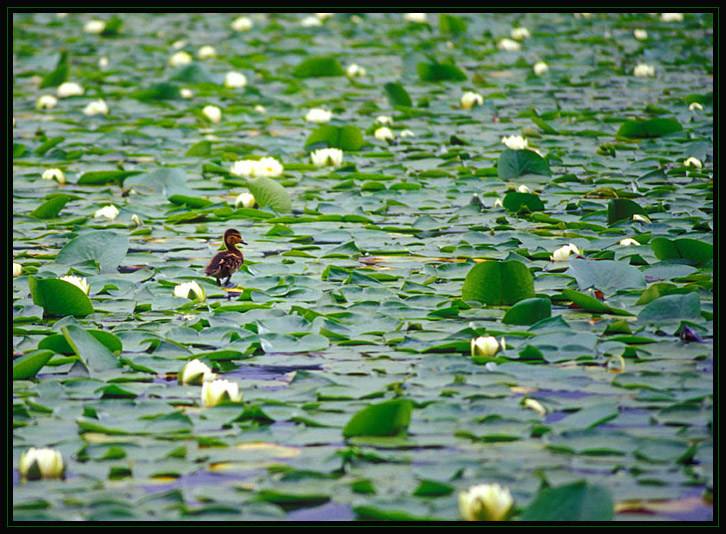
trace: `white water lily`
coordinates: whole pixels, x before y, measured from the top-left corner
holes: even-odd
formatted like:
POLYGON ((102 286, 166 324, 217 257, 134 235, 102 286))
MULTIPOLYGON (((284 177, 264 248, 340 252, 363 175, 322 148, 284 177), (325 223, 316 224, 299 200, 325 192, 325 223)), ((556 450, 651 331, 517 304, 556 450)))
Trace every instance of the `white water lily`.
POLYGON ((253 194, 248 192, 244 192, 237 196, 235 203, 235 208, 239 207, 240 205, 244 208, 252 208, 256 205, 256 200, 253 194))
POLYGON ((523 185, 519 185, 516 189, 517 192, 524 193, 532 193, 532 190, 528 187, 526 185, 522 184, 523 185))
POLYGON ((106 24, 104 21, 95 19, 96 20, 91 20, 85 23, 83 29, 85 33, 95 34, 99 34, 103 32, 106 28, 106 24))
POLYGON ((503 202, 501 198, 497 198, 494 202, 492 208, 503 207, 503 202))
POLYGON ((242 402, 242 396, 238 384, 224 379, 217 379, 212 381, 204 381, 202 385, 201 399, 203 407, 210 407, 218 405, 226 401, 236 403, 242 402))
POLYGON ((225 75, 224 86, 230 88, 241 88, 247 86, 247 79, 245 75, 238 72, 230 71, 225 75))
POLYGON ((185 385, 200 385, 205 382, 213 381, 216 377, 216 376, 209 367, 198 359, 194 359, 187 363, 178 377, 178 383, 185 385))
POLYGON ((57 450, 50 448, 30 448, 21 454, 18 467, 22 480, 32 480, 41 478, 45 479, 62 478, 64 473, 65 468, 62 454, 57 450))
POLYGON ((178 51, 169 58, 168 63, 170 66, 175 67, 186 65, 192 62, 193 60, 192 56, 188 52, 184 51, 178 51))
POLYGON ((634 76, 639 77, 647 77, 655 75, 655 67, 648 64, 641 63, 636 65, 633 71, 634 76))
POLYGON ((216 49, 210 45, 203 45, 197 52, 197 57, 200 59, 208 59, 216 57, 217 55, 216 49))
POLYGON ((185 298, 192 300, 198 300, 201 302, 206 299, 206 295, 204 289, 200 287, 196 281, 191 281, 176 285, 173 292, 174 296, 185 298))
POLYGON ((258 163, 256 160, 239 160, 234 162, 230 170, 231 174, 236 176, 247 177, 254 177, 255 173, 258 163))
POLYGON ((683 13, 661 13, 660 18, 661 22, 679 22, 683 21, 683 13))
POLYGON ((84 89, 78 84, 74 82, 65 82, 57 87, 57 94, 59 98, 65 98, 73 96, 79 96, 84 94, 84 89))
POLYGON ((131 214, 131 219, 133 226, 140 227, 144 225, 143 220, 136 214, 131 214))
POLYGON ((528 143, 526 139, 521 136, 516 136, 506 136, 502 138, 501 142, 506 145, 508 149, 515 150, 519 150, 528 149, 528 143))
POLYGON ((503 337, 500 343, 494 336, 481 336, 471 340, 471 356, 494 357, 499 351, 504 349, 505 345, 503 337))
POLYGON ((264 106, 258 104, 253 108, 255 112, 263 114, 266 113, 266 110, 264 106))
POLYGON ((400 132, 400 137, 412 137, 416 135, 414 132, 409 129, 405 129, 400 132))
POLYGON ((647 30, 640 28, 635 28, 633 32, 635 39, 640 40, 645 40, 649 37, 648 36, 647 30))
POLYGON ((694 157, 688 157, 683 163, 684 166, 691 166, 699 169, 703 166, 701 161, 698 159, 694 157))
POLYGON ((346 69, 346 75, 350 78, 358 77, 362 77, 366 75, 366 69, 354 63, 349 65, 346 69))
POLYGON ((547 63, 543 61, 538 61, 533 67, 533 71, 537 76, 541 75, 545 73, 549 70, 549 67, 547 63))
POLYGON ((519 41, 530 37, 530 33, 527 28, 521 27, 512 29, 510 34, 511 38, 519 41))
POLYGON ((88 116, 91 116, 99 114, 108 115, 109 109, 107 105, 103 99, 99 99, 89 103, 84 109, 83 113, 88 116))
POLYGON ((13 262, 13 279, 22 275, 23 271, 22 265, 19 263, 13 262))
POLYGON ((530 409, 536 412, 540 415, 547 415, 547 410, 540 402, 535 399, 527 398, 523 401, 522 405, 526 408, 530 409))
POLYGON ((394 121, 392 117, 390 116, 384 115, 380 115, 375 119, 375 123, 381 125, 392 125, 394 121))
POLYGON ((693 101, 689 106, 689 110, 692 111, 698 110, 702 110, 704 109, 702 104, 699 104, 701 103, 693 101))
POLYGON ((464 492, 460 492, 458 498, 461 517, 467 521, 500 521, 504 520, 514 504, 513 498, 509 489, 496 484, 481 484, 472 487, 464 492))
POLYGON ((322 25, 322 21, 318 18, 313 15, 306 17, 302 19, 300 23, 302 27, 315 27, 320 26, 322 25))
POLYGON ((387 127, 383 126, 375 130, 374 135, 377 139, 385 141, 394 141, 395 137, 392 131, 387 127))
POLYGON ((249 177, 258 177, 262 176, 269 177, 277 177, 282 175, 284 168, 282 164, 274 158, 270 157, 264 157, 258 160, 238 160, 231 167, 230 172, 236 176, 249 177))
POLYGON ((106 218, 110 220, 114 220, 120 212, 116 206, 112 205, 108 205, 101 208, 94 213, 94 218, 106 218))
POLYGON ((460 104, 463 109, 470 109, 476 106, 481 106, 483 103, 483 98, 481 94, 470 91, 466 91, 462 96, 460 100, 460 104))
POLYGON ((318 166, 338 166, 342 163, 343 155, 343 150, 336 148, 323 148, 315 151, 310 154, 312 163, 318 166))
POLYGON ((194 94, 189 88, 184 87, 180 89, 180 96, 185 99, 189 99, 193 98, 194 94))
POLYGON ((76 286, 80 289, 86 294, 90 293, 89 292, 90 288, 85 278, 81 278, 73 275, 67 275, 69 276, 64 276, 59 279, 63 280, 76 286))
POLYGON ((51 168, 44 171, 42 175, 42 179, 47 180, 56 180, 60 184, 64 184, 66 180, 65 181, 65 176, 62 170, 57 168, 51 168))
POLYGON ((643 215, 639 214, 633 214, 632 219, 633 221, 640 222, 649 223, 651 222, 649 218, 643 215))
POLYGON ((36 102, 36 108, 40 110, 40 109, 49 110, 55 107, 58 101, 57 98, 52 95, 41 95, 36 102))
POLYGON ((103 56, 99 58, 98 65, 99 68, 103 69, 108 67, 110 62, 109 61, 108 57, 104 56, 103 56))
POLYGON ((326 20, 334 15, 334 13, 315 13, 315 16, 322 21, 326 20))
POLYGON ((241 32, 250 30, 254 26, 253 22, 249 17, 243 16, 238 16, 229 26, 235 31, 241 32))
POLYGON ((503 38, 498 42, 498 46, 499 50, 508 51, 512 52, 521 50, 521 44, 517 41, 507 38, 503 38))
POLYGON ((620 241, 619 240, 619 245, 624 246, 639 246, 640 242, 632 238, 625 238, 620 241))
POLYGON ((305 116, 305 121, 320 124, 329 122, 332 117, 332 112, 321 108, 311 108, 305 116))
POLYGON ((555 250, 552 255, 551 258, 552 261, 557 262, 567 261, 571 254, 582 255, 583 253, 582 249, 571 243, 555 250))
POLYGON ((423 23, 427 23, 427 13, 404 13, 403 18, 406 22, 423 23))
POLYGON ((216 106, 212 105, 207 105, 202 109, 202 113, 213 123, 220 123, 222 116, 222 112, 220 108, 216 106))

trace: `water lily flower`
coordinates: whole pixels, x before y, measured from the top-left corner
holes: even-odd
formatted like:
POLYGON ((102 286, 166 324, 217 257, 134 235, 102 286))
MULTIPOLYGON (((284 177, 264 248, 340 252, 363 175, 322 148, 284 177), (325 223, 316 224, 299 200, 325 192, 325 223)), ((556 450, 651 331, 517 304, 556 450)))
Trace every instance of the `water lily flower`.
POLYGON ((103 69, 109 66, 109 61, 108 57, 104 56, 103 56, 99 58, 98 64, 99 68, 103 69))
POLYGON ((350 78, 358 77, 362 77, 366 75, 366 69, 354 63, 348 66, 346 70, 346 75, 350 78))
POLYGON ((698 110, 702 110, 704 109, 702 105, 698 102, 693 101, 689 106, 689 110, 692 111, 698 110))
POLYGON ((22 265, 19 263, 13 262, 13 279, 22 275, 23 271, 22 265))
POLYGON ((532 193, 532 190, 528 187, 526 185, 522 184, 516 188, 516 191, 522 193, 532 193))
POLYGON ((500 50, 513 52, 521 50, 521 44, 517 41, 507 38, 502 38, 498 43, 498 47, 500 50))
POLYGON ((545 73, 549 70, 549 67, 547 63, 543 61, 538 61, 533 67, 533 71, 537 76, 541 75, 545 73))
POLYGON ((184 367, 178 378, 179 383, 185 385, 201 385, 202 383, 214 380, 216 376, 209 367, 198 359, 195 359, 188 362, 184 367))
POLYGON ((78 96, 83 95, 84 89, 78 84, 74 82, 65 82, 58 86, 57 90, 57 94, 59 98, 64 98, 74 96, 78 96))
POLYGON ((522 27, 518 27, 513 29, 510 34, 511 38, 519 41, 530 37, 530 33, 527 28, 522 27))
POLYGON ((701 161, 698 159, 694 157, 689 157, 684 161, 683 165, 686 166, 692 166, 699 169, 703 166, 701 161))
POLYGON ((471 340, 471 355, 475 356, 494 357, 499 351, 505 347, 505 342, 502 337, 501 343, 493 336, 481 336, 471 340))
POLYGON ((511 509, 514 502, 513 498, 509 489, 496 484, 482 484, 471 487, 466 492, 460 492, 458 497, 460 512, 463 518, 467 521, 500 521, 504 520, 511 509))
POLYGON ((276 177, 281 176, 284 170, 283 166, 277 159, 270 157, 262 157, 257 163, 255 170, 255 176, 276 177))
POLYGON ((132 214, 131 217, 132 224, 137 227, 141 227, 144 224, 142 219, 136 214, 132 214))
POLYGON ((661 22, 679 22, 683 21, 683 13, 661 13, 660 18, 661 22))
POLYGON ((326 19, 330 18, 335 14, 333 13, 315 13, 315 16, 322 21, 326 20, 326 19))
POLYGON ((51 180, 55 179, 59 184, 65 184, 65 176, 62 170, 57 168, 51 168, 43 171, 42 178, 45 180, 51 180))
POLYGON ((243 16, 238 16, 229 26, 235 31, 241 32, 250 30, 254 26, 253 22, 249 17, 243 16))
POLYGON ((530 398, 526 398, 522 404, 525 408, 531 409, 541 415, 546 415, 547 411, 545 407, 538 401, 534 399, 530 398))
POLYGON ((392 117, 390 116, 384 115, 380 115, 375 119, 375 123, 381 125, 392 125, 394 121, 392 117))
POLYGON ((190 281, 175 286, 173 294, 178 297, 195 300, 199 300, 201 302, 205 300, 206 296, 204 289, 200 287, 196 281, 190 281))
POLYGON ((120 212, 116 206, 112 205, 108 205, 101 208, 94 213, 94 218, 106 218, 110 220, 114 220, 120 212))
POLYGON ((639 246, 640 242, 632 238, 625 238, 618 242, 622 246, 639 246))
POLYGON ((318 166, 337 166, 342 163, 343 155, 343 150, 336 148, 323 148, 315 151, 310 154, 312 163, 318 166))
POLYGON ((427 23, 427 13, 406 13, 403 15, 403 19, 408 22, 421 23, 427 23))
POLYGON ((492 208, 501 207, 503 207, 503 202, 501 198, 497 198, 494 202, 492 208))
POLYGON ((648 38, 648 34, 646 30, 641 28, 635 28, 633 32, 635 39, 640 40, 645 40, 648 38))
POLYGON ((258 104, 258 105, 255 106, 254 109, 255 112, 263 114, 266 113, 266 110, 264 106, 258 104))
POLYGON ((193 92, 188 88, 185 87, 180 89, 180 96, 185 99, 191 99, 193 96, 193 92))
POLYGON ((528 141, 521 136, 509 136, 507 137, 503 137, 501 141, 504 144, 511 150, 522 150, 528 148, 528 141))
POLYGON ((571 243, 559 248, 554 251, 551 257, 552 261, 557 262, 568 261, 570 254, 582 255, 584 251, 571 243))
POLYGON ((230 88, 241 88, 247 86, 247 79, 245 75, 238 72, 231 71, 226 74, 224 82, 224 86, 230 88))
POLYGON ((64 276, 59 279, 70 283, 76 286, 80 289, 86 294, 90 293, 89 292, 90 288, 85 278, 81 278, 73 275, 67 275, 69 276, 64 276))
POLYGON ((256 160, 237 160, 232 166, 230 170, 231 174, 238 176, 247 177, 254 177, 255 173, 258 163, 256 160))
POLYGON ((244 192, 237 197, 235 201, 235 208, 241 205, 244 208, 252 208, 256 205, 256 200, 253 194, 248 192, 244 192))
POLYGON ((634 76, 639 77, 647 77, 655 75, 655 68, 651 65, 641 63, 636 65, 633 71, 634 76))
POLYGON ((462 96, 460 100, 461 107, 468 110, 475 106, 479 106, 483 104, 483 98, 481 94, 469 91, 466 91, 462 96))
POLYGON ((91 102, 84 108, 83 113, 88 116, 91 116, 99 114, 108 115, 109 110, 107 105, 103 99, 99 99, 91 102))
POLYGON ((202 112, 211 122, 216 124, 220 122, 222 117, 222 113, 220 108, 216 106, 208 105, 203 108, 202 112))
POLYGON ((320 26, 322 25, 322 21, 318 18, 312 15, 306 17, 302 19, 300 23, 302 27, 315 27, 320 26))
POLYGON ((57 105, 58 100, 52 95, 41 95, 36 102, 36 109, 42 109, 49 110, 53 108, 57 105))
POLYGON ((217 56, 216 50, 213 46, 209 45, 205 45, 200 48, 197 53, 197 57, 200 59, 206 59, 213 58, 217 56))
POLYGON ((19 471, 23 480, 36 480, 41 478, 45 479, 62 478, 64 473, 65 468, 62 455, 59 451, 51 448, 32 448, 32 447, 22 453, 19 462, 19 471))
POLYGON ((186 65, 192 62, 193 59, 191 55, 185 51, 178 51, 169 58, 168 63, 170 66, 175 67, 186 65))
POLYGON ((104 21, 95 19, 96 20, 91 20, 85 23, 83 30, 86 33, 95 34, 99 34, 103 32, 106 28, 106 24, 104 21))
POLYGON ((224 379, 218 379, 211 381, 204 381, 202 385, 201 399, 204 407, 210 407, 218 405, 226 401, 236 403, 241 402, 242 396, 237 383, 230 382, 224 379))
POLYGON ((377 139, 385 141, 393 141, 395 137, 393 133, 389 128, 384 126, 379 128, 375 130, 374 135, 377 139))
POLYGON ((649 218, 640 214, 633 214, 632 219, 633 221, 640 222, 650 223, 651 222, 649 218))
POLYGON ((175 50, 178 50, 185 47, 188 43, 184 40, 178 40, 173 43, 172 42, 171 48, 175 50))
POLYGON ((306 121, 320 124, 329 122, 332 117, 332 113, 330 111, 320 108, 313 108, 308 111, 305 117, 306 121))

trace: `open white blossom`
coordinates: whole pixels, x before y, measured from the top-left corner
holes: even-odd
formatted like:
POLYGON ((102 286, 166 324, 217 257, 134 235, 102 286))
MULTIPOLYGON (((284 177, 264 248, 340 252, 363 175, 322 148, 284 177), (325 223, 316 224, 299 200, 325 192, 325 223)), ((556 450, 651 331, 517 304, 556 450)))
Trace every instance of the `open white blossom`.
POLYGON ((189 99, 193 98, 194 94, 189 88, 184 87, 180 89, 180 96, 185 99, 189 99))
POLYGON ((192 300, 199 300, 200 302, 205 300, 206 296, 204 289, 200 287, 196 281, 191 281, 176 285, 173 292, 174 296, 185 298, 192 300))
POLYGON ((310 154, 312 163, 318 166, 338 166, 342 163, 343 155, 343 150, 336 148, 323 148, 315 151, 310 154))
POLYGON ((118 208, 113 205, 108 205, 101 208, 94 213, 94 218, 106 218, 110 220, 114 220, 118 216, 119 212, 118 208))
POLYGON ((692 111, 698 110, 702 110, 704 109, 703 105, 698 102, 694 101, 689 106, 689 110, 692 111))
POLYGON ((467 521, 500 521, 504 520, 514 504, 513 498, 508 488, 503 487, 498 484, 481 484, 472 487, 468 490, 464 492, 460 492, 458 498, 460 510, 463 519, 467 521))
POLYGON ((216 49, 210 45, 205 45, 200 48, 197 53, 197 57, 200 59, 207 59, 216 57, 217 55, 216 49))
POLYGON ((391 116, 383 115, 379 115, 375 120, 376 125, 377 124, 384 125, 392 125, 393 123, 393 119, 391 116))
POLYGON ((481 94, 469 91, 466 91, 462 96, 460 100, 460 104, 463 109, 470 109, 476 106, 481 106, 483 103, 483 98, 481 94))
POLYGON ((423 23, 427 23, 427 13, 404 13, 403 18, 406 22, 423 23))
POLYGON ((47 180, 56 180, 60 184, 64 184, 66 180, 65 181, 65 176, 62 170, 57 168, 50 168, 45 170, 42 175, 42 179, 47 180))
POLYGON ((522 40, 530 37, 530 33, 527 28, 521 27, 512 29, 510 34, 511 38, 517 40, 522 40))
POLYGON ((99 114, 108 115, 109 110, 107 105, 103 99, 99 99, 89 103, 84 109, 83 113, 88 116, 91 116, 99 114))
POLYGON ((526 139, 521 136, 516 136, 506 136, 502 138, 501 142, 506 145, 508 149, 515 150, 519 150, 528 149, 528 143, 526 139))
POLYGON ((636 65, 633 71, 634 76, 639 77, 647 77, 655 75, 655 67, 651 65, 641 63, 636 65))
POLYGON ((313 15, 305 17, 301 20, 300 24, 304 27, 313 27, 320 26, 322 25, 322 21, 318 18, 313 15))
POLYGON ((94 19, 89 21, 84 24, 83 31, 86 33, 95 34, 99 34, 103 32, 106 27, 106 23, 101 20, 94 19))
POLYGON ((400 137, 412 137, 416 135, 414 132, 409 129, 405 129, 399 132, 400 137))
POLYGON ((169 58, 168 63, 170 66, 175 67, 186 65, 192 62, 193 60, 192 56, 188 52, 184 51, 178 51, 169 58))
POLYGON ((81 278, 73 275, 67 275, 69 276, 64 276, 59 279, 63 280, 74 285, 80 289, 86 294, 88 294, 90 288, 85 278, 81 278))
POLYGON ((42 109, 49 110, 55 107, 58 101, 57 98, 52 95, 41 95, 36 102, 36 109, 42 109))
POLYGON ((62 478, 64 473, 65 468, 62 454, 57 450, 50 448, 29 448, 21 454, 18 467, 22 480, 28 480, 62 478))
POLYGON ((640 40, 647 40, 648 36, 647 30, 640 28, 635 28, 633 32, 635 39, 640 40))
POLYGON ((661 22, 679 22, 683 21, 683 13, 661 13, 660 18, 661 22))
POLYGON ((519 185, 516 189, 517 192, 524 193, 532 193, 532 190, 528 187, 526 185, 522 184, 523 185, 519 185))
POLYGON ((315 13, 315 16, 322 21, 326 20, 334 15, 334 13, 315 13))
POLYGON ((222 117, 222 113, 220 108, 216 106, 208 105, 203 108, 202 112, 211 122, 216 124, 220 122, 222 117))
POLYGON ((237 196, 235 203, 235 208, 239 207, 240 205, 244 208, 252 208, 256 205, 256 200, 253 194, 248 192, 244 192, 237 196))
POLYGON ((78 84, 74 82, 65 82, 58 86, 57 90, 57 94, 59 98, 65 98, 73 96, 79 96, 84 94, 84 89, 78 84))
POLYGON ((22 265, 19 263, 13 262, 13 278, 18 277, 22 275, 23 271, 22 265))
POLYGON ((392 131, 387 127, 383 126, 375 130, 374 135, 377 139, 385 141, 394 141, 395 137, 392 131))
POLYGON ((242 402, 242 396, 238 384, 224 379, 217 379, 213 381, 204 381, 202 385, 201 399, 203 407, 210 407, 218 405, 226 401, 236 403, 242 402))
POLYGON ((103 56, 99 58, 98 65, 99 68, 104 69, 108 67, 110 62, 109 61, 108 57, 104 56, 103 56))
POLYGON ((632 238, 625 238, 621 240, 620 239, 619 244, 622 246, 639 246, 640 242, 632 238))
POLYGON ((332 113, 330 111, 320 108, 312 108, 306 113, 305 120, 308 122, 316 123, 320 124, 329 122, 332 117, 332 113))
POLYGON ((501 350, 505 348, 505 342, 502 337, 501 343, 493 336, 481 336, 471 340, 471 355, 476 356, 493 357, 501 350))
POLYGON ((683 165, 686 166, 691 166, 699 169, 703 167, 702 162, 698 159, 694 157, 689 157, 684 161, 683 165))
POLYGON ((200 385, 204 382, 213 381, 216 376, 209 367, 198 359, 194 359, 187 363, 178 377, 178 383, 185 385, 200 385))
POLYGON ((346 69, 346 75, 350 78, 358 77, 362 77, 366 75, 366 69, 354 63, 349 65, 346 69))
POLYGON ((282 175, 284 168, 280 162, 274 158, 270 157, 264 157, 258 160, 238 160, 231 167, 230 172, 236 176, 249 177, 277 177, 282 175))
POLYGON ((545 73, 549 70, 549 67, 547 63, 543 61, 538 61, 533 67, 533 71, 537 76, 541 75, 545 73))
POLYGON ((266 111, 265 107, 259 104, 253 108, 255 112, 263 114, 267 112, 266 111))
POLYGON ((517 41, 507 38, 503 38, 498 42, 498 46, 499 50, 508 51, 512 52, 521 50, 521 44, 517 41))
POLYGON ((245 75, 238 72, 230 71, 225 75, 224 86, 230 88, 241 88, 247 86, 247 79, 245 75))
POLYGON ((243 16, 238 16, 229 26, 235 31, 241 32, 250 30, 254 26, 253 22, 249 17, 243 16))
POLYGON ((584 251, 571 243, 567 245, 559 248, 554 251, 551 257, 552 261, 557 262, 567 261, 571 254, 582 255, 584 251))

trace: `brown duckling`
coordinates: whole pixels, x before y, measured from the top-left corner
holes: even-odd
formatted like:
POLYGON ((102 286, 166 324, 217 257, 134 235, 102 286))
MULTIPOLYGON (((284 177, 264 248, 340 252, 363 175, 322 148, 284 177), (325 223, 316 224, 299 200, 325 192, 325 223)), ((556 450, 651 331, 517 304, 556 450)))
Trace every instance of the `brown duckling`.
POLYGON ((240 232, 235 229, 227 229, 223 237, 226 248, 226 250, 220 252, 215 255, 205 269, 205 275, 217 278, 217 284, 221 286, 220 280, 226 277, 227 279, 224 284, 227 287, 233 274, 238 271, 244 261, 243 253, 235 247, 237 243, 248 244, 242 240, 240 232))

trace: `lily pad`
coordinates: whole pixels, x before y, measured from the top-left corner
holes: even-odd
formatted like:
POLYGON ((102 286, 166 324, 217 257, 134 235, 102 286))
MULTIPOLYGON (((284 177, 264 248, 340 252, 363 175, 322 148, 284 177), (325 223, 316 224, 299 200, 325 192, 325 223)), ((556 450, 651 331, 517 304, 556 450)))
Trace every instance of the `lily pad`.
POLYGON ((506 261, 486 261, 473 266, 466 277, 462 290, 462 299, 466 301, 477 301, 484 304, 497 306, 506 305, 512 305, 524 299, 534 297, 534 279, 524 263, 517 260, 508 260, 506 261))

